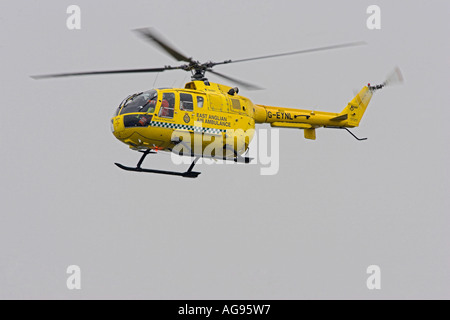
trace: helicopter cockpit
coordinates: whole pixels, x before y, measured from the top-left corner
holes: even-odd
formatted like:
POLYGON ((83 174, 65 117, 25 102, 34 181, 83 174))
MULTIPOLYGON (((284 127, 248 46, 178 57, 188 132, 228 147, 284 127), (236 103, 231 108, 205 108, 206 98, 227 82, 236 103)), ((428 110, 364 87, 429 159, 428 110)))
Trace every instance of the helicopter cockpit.
POLYGON ((124 115, 123 119, 124 123, 124 127, 147 127, 152 119, 157 103, 158 94, 157 90, 154 89, 134 94, 129 96, 123 100, 116 111, 115 116, 119 115, 124 115))
POLYGON ((129 96, 122 101, 117 110, 115 116, 120 114, 135 113, 154 113, 157 102, 158 93, 156 89, 152 89, 147 91, 134 94, 129 96))

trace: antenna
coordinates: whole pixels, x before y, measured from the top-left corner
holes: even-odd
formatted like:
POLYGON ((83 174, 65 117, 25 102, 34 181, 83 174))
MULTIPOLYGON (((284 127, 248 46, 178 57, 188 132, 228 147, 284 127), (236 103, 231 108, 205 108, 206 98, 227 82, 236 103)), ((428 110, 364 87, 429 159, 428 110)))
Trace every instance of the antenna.
POLYGON ((156 82, 158 78, 159 74, 159 71, 156 76, 153 84, 153 88, 155 88, 156 82))

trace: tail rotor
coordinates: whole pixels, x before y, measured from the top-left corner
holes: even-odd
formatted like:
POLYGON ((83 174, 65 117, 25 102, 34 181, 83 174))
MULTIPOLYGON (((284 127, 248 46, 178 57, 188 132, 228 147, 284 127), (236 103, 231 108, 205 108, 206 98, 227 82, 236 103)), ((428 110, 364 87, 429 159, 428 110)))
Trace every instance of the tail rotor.
POLYGON ((390 73, 389 73, 385 80, 382 84, 378 85, 370 86, 370 83, 368 86, 371 91, 375 91, 383 88, 383 87, 401 84, 405 81, 404 80, 403 75, 398 67, 397 67, 390 73))

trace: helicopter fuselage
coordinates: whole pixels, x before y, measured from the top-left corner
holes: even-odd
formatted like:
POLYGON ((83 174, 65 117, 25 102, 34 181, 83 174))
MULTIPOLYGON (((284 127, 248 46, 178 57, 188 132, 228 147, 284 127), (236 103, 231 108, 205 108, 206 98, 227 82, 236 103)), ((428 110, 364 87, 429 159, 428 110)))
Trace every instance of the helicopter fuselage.
POLYGON ((372 96, 373 88, 365 86, 341 113, 336 113, 269 106, 253 104, 251 100, 237 94, 237 88, 233 88, 220 84, 203 81, 191 81, 185 85, 185 88, 155 89, 129 96, 120 105, 111 121, 113 133, 115 137, 135 150, 161 150, 174 152, 174 147, 179 145, 181 140, 185 150, 176 153, 192 156, 196 155, 205 156, 205 150, 210 147, 208 155, 214 156, 216 151, 211 151, 211 142, 215 144, 214 148, 218 149, 218 143, 225 151, 225 156, 234 156, 243 154, 247 149, 253 137, 256 123, 268 123, 273 127, 303 129, 305 138, 314 140, 316 138, 315 129, 321 127, 354 127, 358 126, 363 113, 372 96))
MULTIPOLYGON (((120 105, 111 121, 115 137, 135 150, 155 150, 174 151, 174 147, 182 141, 184 146, 189 150, 188 154, 184 150, 179 154, 189 155, 205 155, 205 151, 214 141, 216 149, 218 144, 227 150, 225 156, 229 155, 234 156, 243 154, 247 149, 253 137, 256 123, 268 123, 273 127, 303 129, 305 138, 315 140, 315 129, 321 127, 353 127, 358 126, 363 113, 372 96, 372 88, 365 86, 341 113, 336 113, 269 106, 254 104, 250 99, 237 94, 238 89, 220 84, 203 81, 191 81, 185 85, 185 88, 155 89, 129 96, 120 105)), ((215 151, 208 150, 210 155, 214 156, 215 151)))

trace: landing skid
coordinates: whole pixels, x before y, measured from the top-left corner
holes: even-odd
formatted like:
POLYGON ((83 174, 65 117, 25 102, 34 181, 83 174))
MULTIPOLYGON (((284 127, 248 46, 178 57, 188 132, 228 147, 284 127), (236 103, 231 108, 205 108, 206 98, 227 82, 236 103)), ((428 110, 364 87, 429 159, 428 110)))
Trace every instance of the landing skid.
POLYGON ((192 163, 186 172, 181 172, 171 171, 152 169, 146 169, 141 167, 142 163, 147 155, 151 153, 156 153, 156 152, 149 150, 145 150, 147 151, 143 151, 143 154, 140 159, 136 167, 130 167, 117 163, 115 163, 115 165, 122 169, 127 171, 142 172, 169 175, 179 176, 187 178, 197 178, 200 173, 202 172, 198 172, 192 171, 199 157, 195 157, 192 163))

